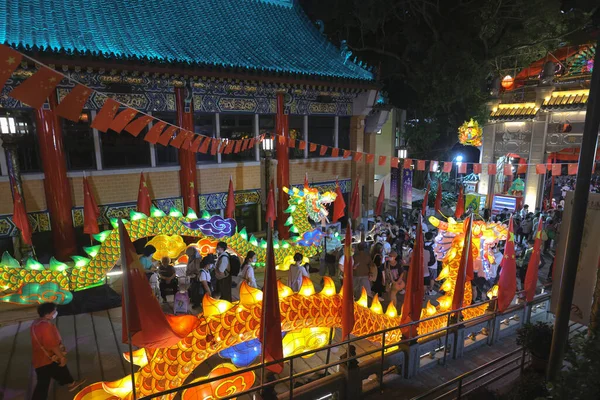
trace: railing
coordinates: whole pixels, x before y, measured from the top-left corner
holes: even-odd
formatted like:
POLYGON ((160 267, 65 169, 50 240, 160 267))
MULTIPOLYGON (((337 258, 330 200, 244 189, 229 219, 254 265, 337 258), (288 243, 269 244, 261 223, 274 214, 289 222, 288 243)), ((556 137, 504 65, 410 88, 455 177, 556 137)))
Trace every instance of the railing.
POLYGON ((450 386, 457 386, 431 399, 432 400, 441 400, 449 396, 455 396, 454 399, 460 399, 464 396, 468 395, 481 387, 484 387, 518 370, 522 373, 525 367, 526 361, 526 355, 525 348, 521 347, 513 351, 474 369, 459 376, 416 397, 414 397, 410 400, 424 400, 429 398, 436 393, 450 386), (512 365, 512 368, 504 371, 499 375, 493 377, 482 384, 463 393, 465 387, 472 385, 512 365), (466 382, 465 380, 493 366, 496 367, 466 382), (498 366, 495 365, 515 355, 516 356, 498 366))
MULTIPOLYGON (((289 362, 289 376, 267 382, 263 380, 259 384, 241 392, 236 393, 222 399, 231 399, 271 388, 278 384, 289 383, 289 400, 294 398, 294 382, 303 377, 343 365, 355 360, 374 354, 379 353, 381 357, 379 376, 379 389, 383 391, 384 360, 386 350, 396 347, 400 348, 404 345, 427 342, 425 339, 435 340, 445 333, 444 362, 445 365, 446 359, 449 334, 466 323, 474 324, 496 319, 499 314, 495 311, 469 320, 450 323, 445 327, 408 339, 403 339, 397 342, 386 343, 386 334, 389 332, 411 327, 420 323, 444 317, 450 322, 452 315, 466 310, 495 302, 495 300, 487 300, 487 301, 439 314, 414 322, 384 329, 379 331, 315 349, 281 359, 240 369, 234 372, 222 375, 197 382, 182 385, 176 388, 156 393, 140 398, 142 400, 147 400, 178 393, 191 388, 233 377, 248 372, 253 372, 257 376, 264 377, 264 368, 274 365, 289 362), (315 368, 295 373, 293 369, 295 360, 299 358, 308 356, 320 352, 351 345, 353 343, 377 336, 381 336, 381 347, 337 361, 330 362, 315 368)), ((530 306, 529 311, 533 307, 548 300, 551 294, 547 292, 536 297, 529 304, 519 303, 503 313, 513 312, 530 306)), ((543 285, 543 289, 551 285, 543 285)), ((517 295, 524 294, 521 290, 517 295)))

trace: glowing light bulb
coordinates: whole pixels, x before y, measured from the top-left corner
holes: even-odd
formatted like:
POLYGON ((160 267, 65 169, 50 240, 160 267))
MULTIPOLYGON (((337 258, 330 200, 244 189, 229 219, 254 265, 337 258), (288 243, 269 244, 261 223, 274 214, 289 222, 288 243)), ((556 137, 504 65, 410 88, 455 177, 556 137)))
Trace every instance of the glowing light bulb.
POLYGON ((336 292, 335 285, 333 281, 330 277, 325 276, 323 277, 324 283, 324 285, 322 290, 321 293, 322 294, 326 296, 331 296, 336 294, 336 292))
POLYGON ((388 317, 393 318, 397 317, 397 310, 393 303, 389 303, 389 304, 385 313, 388 317))
POLYGON ((371 307, 370 308, 371 311, 377 314, 382 314, 383 312, 383 310, 378 297, 377 293, 373 298, 371 307))
POLYGON ((299 292, 301 295, 308 296, 312 295, 315 293, 314 286, 311 280, 307 277, 303 277, 302 280, 303 280, 302 285, 299 292))

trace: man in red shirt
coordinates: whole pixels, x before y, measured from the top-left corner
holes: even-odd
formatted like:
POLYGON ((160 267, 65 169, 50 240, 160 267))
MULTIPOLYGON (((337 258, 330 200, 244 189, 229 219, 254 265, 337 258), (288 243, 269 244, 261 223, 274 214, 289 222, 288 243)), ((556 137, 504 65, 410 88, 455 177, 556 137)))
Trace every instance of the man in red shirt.
POLYGON ((43 400, 47 399, 51 379, 55 379, 60 385, 67 385, 70 392, 74 391, 84 383, 84 380, 74 381, 67 367, 66 350, 63 346, 59 331, 51 321, 58 315, 55 303, 43 303, 38 308, 39 318, 34 321, 30 329, 32 340, 33 359, 32 360, 33 366, 36 370, 37 382, 32 398, 34 400, 43 400))

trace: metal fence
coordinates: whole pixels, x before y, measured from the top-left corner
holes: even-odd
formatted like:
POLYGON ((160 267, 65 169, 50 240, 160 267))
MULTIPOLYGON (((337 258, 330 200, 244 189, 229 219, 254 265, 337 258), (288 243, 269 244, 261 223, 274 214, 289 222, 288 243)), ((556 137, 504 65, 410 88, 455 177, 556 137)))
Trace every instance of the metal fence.
MULTIPOLYGON (((449 334, 461 327, 466 323, 475 324, 493 320, 506 314, 525 309, 530 313, 532 308, 547 301, 550 297, 550 292, 544 293, 546 288, 551 285, 543 285, 542 294, 536 297, 529 303, 520 302, 512 306, 501 315, 496 311, 490 312, 469 320, 450 323, 453 315, 465 310, 481 306, 485 304, 493 305, 496 300, 490 300, 447 312, 423 319, 419 321, 392 327, 362 336, 358 336, 347 340, 284 358, 280 360, 259 364, 238 370, 234 372, 192 383, 182 385, 176 388, 152 394, 141 398, 141 400, 147 400, 180 393, 184 390, 229 378, 248 372, 252 372, 261 377, 260 383, 248 389, 222 399, 230 399, 259 392, 279 384, 289 383, 289 399, 294 399, 294 382, 303 377, 337 367, 344 368, 350 362, 370 355, 379 353, 381 357, 379 375, 379 389, 383 392, 384 359, 397 351, 393 351, 386 355, 386 351, 397 346, 398 351, 402 351, 403 346, 408 346, 417 342, 424 343, 430 340, 435 340, 445 336, 444 357, 442 363, 446 363, 448 340, 449 334), (380 348, 366 351, 360 354, 337 361, 329 362, 319 367, 294 373, 294 364, 297 359, 323 351, 329 351, 335 348, 343 348, 361 340, 367 340, 381 335, 380 348), (445 316, 449 322, 448 326, 408 339, 403 339, 392 343, 386 342, 386 333, 400 329, 409 328, 414 325, 445 316), (264 369, 269 366, 289 362, 289 375, 285 377, 266 382, 265 378, 264 369)), ((521 290, 517 296, 524 294, 521 290)), ((462 380, 470 375, 462 377, 461 384, 462 387, 462 380)), ((525 319, 529 320, 530 314, 525 319)))

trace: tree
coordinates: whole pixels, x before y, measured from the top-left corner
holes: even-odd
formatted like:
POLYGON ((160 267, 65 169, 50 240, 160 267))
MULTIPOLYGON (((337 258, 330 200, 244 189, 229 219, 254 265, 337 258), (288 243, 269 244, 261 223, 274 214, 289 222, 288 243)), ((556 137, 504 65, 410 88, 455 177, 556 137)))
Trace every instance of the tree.
MULTIPOLYGON (((456 129, 467 118, 485 115, 485 105, 493 79, 525 66, 555 49, 563 42, 585 28, 590 16, 581 12, 561 14, 559 0, 299 0, 313 20, 323 19, 326 33, 332 41, 346 47, 362 60, 377 68, 379 78, 392 104, 408 110, 408 120, 412 120, 417 133, 435 128, 439 138, 432 139, 448 148, 456 141, 456 129)), ((409 138, 411 147, 431 148, 409 138)))

